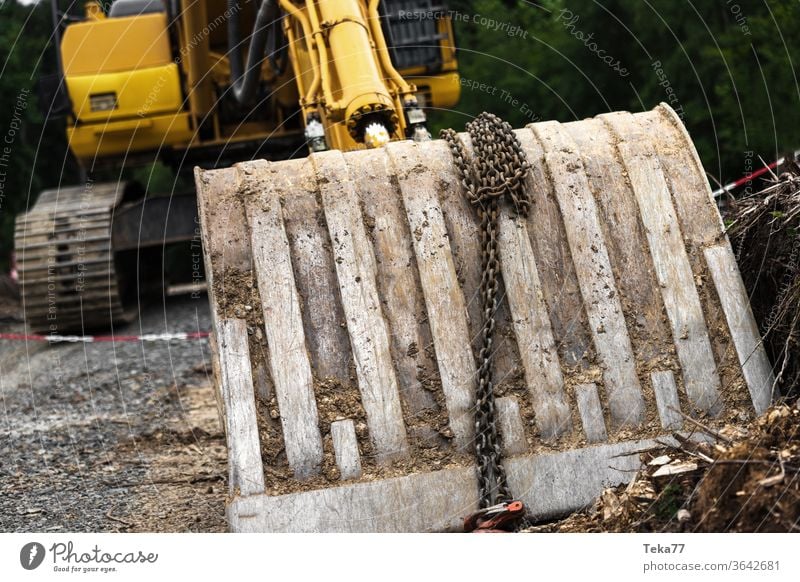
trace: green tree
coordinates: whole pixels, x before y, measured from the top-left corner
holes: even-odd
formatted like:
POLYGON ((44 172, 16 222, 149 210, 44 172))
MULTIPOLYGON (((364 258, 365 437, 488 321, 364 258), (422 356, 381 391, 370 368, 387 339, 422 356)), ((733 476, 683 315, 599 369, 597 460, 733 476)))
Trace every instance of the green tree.
POLYGON ((51 32, 49 4, 21 5, 12 0, 0 5, 0 82, 0 189, 0 270, 6 270, 13 245, 13 226, 16 215, 33 203, 41 190, 78 179, 76 168, 68 152, 62 123, 45 123, 36 94, 36 82, 41 71, 53 71, 54 57, 48 42, 51 32))
POLYGON ((800 91, 794 59, 800 59, 800 22, 795 1, 726 0, 702 3, 668 0, 644 0, 640 3, 618 0, 552 0, 540 2, 489 0, 451 0, 461 73, 471 84, 464 86, 458 111, 435 116, 435 125, 461 128, 466 120, 483 110, 495 111, 516 126, 531 121, 531 109, 535 120, 575 120, 614 110, 641 111, 666 100, 680 113, 710 174, 726 181, 743 175, 748 151, 771 162, 785 150, 800 147, 800 91), (519 26, 524 34, 507 35, 508 28, 486 25, 487 20, 519 26))

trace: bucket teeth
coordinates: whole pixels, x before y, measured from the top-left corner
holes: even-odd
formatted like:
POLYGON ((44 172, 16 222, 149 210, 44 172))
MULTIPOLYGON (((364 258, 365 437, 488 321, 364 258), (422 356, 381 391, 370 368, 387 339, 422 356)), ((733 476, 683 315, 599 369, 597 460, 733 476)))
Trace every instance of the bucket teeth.
MULTIPOLYGON (((391 142, 382 148, 344 153, 330 151, 287 162, 248 162, 229 169, 198 172, 199 205, 218 353, 214 355, 229 446, 232 501, 228 509, 231 528, 240 531, 456 531, 477 508, 478 494, 474 460, 476 352, 481 323, 481 234, 445 141, 391 142)), ((526 185, 532 204, 527 218, 501 206, 497 236, 501 276, 494 339, 495 412, 510 490, 534 518, 548 518, 587 505, 604 487, 628 481, 640 464, 635 452, 684 428, 684 416, 701 415, 712 425, 744 407, 759 413, 771 402, 772 376, 720 218, 692 143, 674 112, 663 104, 650 112, 610 114, 572 123, 536 123, 515 132, 531 166, 526 185)), ((469 158, 473 156, 468 134, 459 134, 469 158)))

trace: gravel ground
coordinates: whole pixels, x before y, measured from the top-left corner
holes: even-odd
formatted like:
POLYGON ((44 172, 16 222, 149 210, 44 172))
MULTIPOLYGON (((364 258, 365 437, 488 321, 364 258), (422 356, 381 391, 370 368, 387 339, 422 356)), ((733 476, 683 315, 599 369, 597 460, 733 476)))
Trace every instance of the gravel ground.
MULTIPOLYGON (((210 373, 210 356, 207 340, 44 345, 40 342, 0 341, 0 531, 225 531, 226 453, 224 439, 218 420, 210 373)), ((139 320, 116 330, 119 335, 207 330, 210 326, 207 298, 170 298, 145 310, 139 320)), ((0 327, 5 332, 23 332, 22 324, 3 320, 0 327)))

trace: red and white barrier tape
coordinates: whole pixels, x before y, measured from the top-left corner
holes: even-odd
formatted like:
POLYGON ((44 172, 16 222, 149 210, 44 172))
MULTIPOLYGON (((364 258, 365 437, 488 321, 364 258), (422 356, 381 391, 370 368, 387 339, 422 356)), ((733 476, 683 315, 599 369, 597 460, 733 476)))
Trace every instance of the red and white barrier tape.
MULTIPOLYGON (((747 174, 741 178, 722 187, 712 192, 713 197, 717 198, 737 188, 775 168, 783 163, 785 159, 784 156, 776 161, 747 174)), ((800 150, 798 150, 793 153, 796 158, 800 155, 800 150)))
POLYGON ((146 342, 191 340, 207 338, 210 332, 178 332, 176 333, 150 334, 138 335, 114 335, 108 336, 49 335, 0 333, 0 340, 33 341, 55 343, 88 343, 111 342, 146 342))

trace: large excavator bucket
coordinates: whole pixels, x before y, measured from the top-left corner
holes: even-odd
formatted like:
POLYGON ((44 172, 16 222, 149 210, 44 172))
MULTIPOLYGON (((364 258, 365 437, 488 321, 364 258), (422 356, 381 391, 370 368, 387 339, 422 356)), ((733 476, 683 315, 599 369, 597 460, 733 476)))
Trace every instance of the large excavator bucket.
MULTIPOLYGON (((477 508, 478 491, 473 448, 476 345, 482 323, 478 293, 481 275, 479 230, 445 141, 397 142, 377 150, 315 153, 306 159, 274 163, 255 161, 196 174, 213 320, 219 403, 228 438, 231 496, 227 512, 233 531, 444 531, 460 529, 463 518, 477 508)), ((590 504, 604 487, 627 482, 641 464, 637 452, 675 431, 693 432, 692 416, 711 426, 763 412, 772 400, 773 378, 737 267, 696 151, 676 114, 663 104, 650 112, 609 114, 573 123, 539 122, 515 131, 532 167, 526 180, 533 203, 529 217, 520 220, 507 208, 500 218, 499 250, 503 281, 495 338, 496 413, 510 489, 536 519, 553 517, 590 504)))

